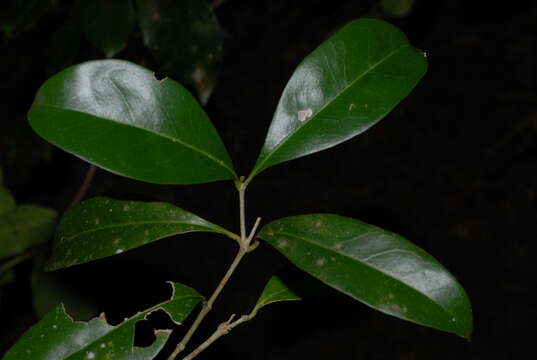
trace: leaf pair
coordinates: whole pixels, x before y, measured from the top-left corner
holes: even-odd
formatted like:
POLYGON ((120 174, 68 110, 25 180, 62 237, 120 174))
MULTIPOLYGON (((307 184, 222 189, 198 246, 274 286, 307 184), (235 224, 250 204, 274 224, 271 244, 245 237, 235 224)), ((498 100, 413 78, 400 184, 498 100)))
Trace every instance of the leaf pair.
MULTIPOLYGON (((28 114, 29 121, 36 132, 49 141, 89 162, 121 175, 149 182, 167 184, 190 184, 237 178, 230 158, 217 132, 196 100, 180 85, 171 79, 157 80, 150 71, 126 61, 107 60, 87 62, 67 69, 49 79, 40 89, 28 114)), ((332 147, 361 133, 380 120, 409 93, 426 71, 427 63, 422 53, 410 45, 404 34, 394 27, 382 21, 364 19, 351 22, 307 57, 298 67, 284 90, 257 162, 247 181, 268 167, 332 147)))
MULTIPOLYGON (((357 220, 330 214, 316 214, 284 218, 268 224, 257 235, 277 249, 299 268, 340 291, 382 312, 410 321, 467 337, 472 332, 472 319, 469 301, 463 289, 449 272, 431 256, 402 237, 357 220)), ((74 265, 117 254, 169 236, 196 231, 220 233, 236 240, 237 236, 222 228, 170 204, 114 200, 102 197, 97 197, 86 201, 68 211, 63 218, 59 226, 52 256, 47 265, 48 271, 74 265)))

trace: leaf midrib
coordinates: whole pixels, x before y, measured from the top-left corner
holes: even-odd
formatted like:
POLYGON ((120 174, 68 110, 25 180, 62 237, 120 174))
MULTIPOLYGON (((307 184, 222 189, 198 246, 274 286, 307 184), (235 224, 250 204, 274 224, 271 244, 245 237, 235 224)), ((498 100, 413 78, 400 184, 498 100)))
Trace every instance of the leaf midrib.
POLYGON ((256 174, 263 170, 264 164, 291 138, 298 132, 314 121, 321 112, 328 106, 337 98, 342 95, 357 82, 383 63, 396 53, 404 48, 412 46, 408 43, 407 43, 397 48, 381 59, 374 64, 364 72, 351 82, 347 85, 339 92, 335 95, 328 101, 307 121, 295 129, 278 143, 272 150, 254 169, 249 177, 249 179, 253 178, 256 174))
MULTIPOLYGON (((212 232, 226 234, 225 232, 219 229, 214 229, 210 227, 202 225, 179 221, 175 220, 176 221, 164 220, 157 221, 151 221, 129 222, 122 223, 120 224, 108 225, 80 232, 70 236, 65 236, 66 240, 70 241, 82 236, 96 232, 104 230, 126 227, 134 226, 139 225, 167 225, 169 224, 191 226, 197 226, 201 227, 209 232, 212 232)), ((193 232, 197 231, 193 229, 188 231, 187 231, 181 233, 193 232)), ((198 231, 203 231, 202 229, 198 231)))
MULTIPOLYGON (((277 291, 267 296, 260 306, 258 307, 259 309, 265 306, 278 301, 277 299, 275 300, 273 299, 277 296, 283 293, 290 292, 288 289, 283 289, 278 291, 277 291)), ((280 301, 292 301, 289 299, 283 299, 280 301)))
POLYGON ((113 123, 118 126, 132 127, 149 133, 158 136, 175 143, 178 143, 191 150, 199 153, 205 156, 219 165, 224 167, 236 180, 237 176, 234 170, 227 165, 224 161, 217 158, 197 147, 189 144, 180 139, 172 137, 168 135, 153 131, 135 124, 127 124, 111 119, 99 116, 89 113, 85 113, 81 111, 71 109, 67 109, 62 107, 50 104, 38 104, 33 106, 33 108, 38 107, 47 107, 56 109, 64 111, 70 111, 81 114, 85 115, 89 115, 93 117, 97 118, 103 121, 108 121, 113 123))

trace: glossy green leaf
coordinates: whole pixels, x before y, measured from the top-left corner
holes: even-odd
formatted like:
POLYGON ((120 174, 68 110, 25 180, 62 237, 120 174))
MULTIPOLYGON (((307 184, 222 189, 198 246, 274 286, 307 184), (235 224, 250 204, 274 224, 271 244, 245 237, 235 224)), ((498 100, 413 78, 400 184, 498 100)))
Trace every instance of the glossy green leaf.
POLYGON ((136 15, 131 0, 116 0, 112 1, 106 0, 94 0, 85 2, 84 23, 84 28, 86 36, 91 44, 101 51, 107 57, 112 57, 119 52, 124 49, 136 24, 136 15))
POLYGON ((218 134, 203 110, 189 92, 176 82, 170 79, 157 80, 151 71, 127 61, 113 60, 101 60, 83 63, 69 68, 50 78, 39 90, 28 114, 29 121, 36 132, 50 142, 91 163, 121 175, 148 182, 167 184, 189 184, 231 179, 236 177, 228 154, 218 134))
POLYGON ((172 204, 156 202, 121 201, 103 197, 98 197, 83 202, 67 211, 61 220, 57 232, 51 257, 45 269, 53 270, 74 265, 117 254, 169 236, 192 232, 210 232, 219 233, 232 237, 237 237, 230 232, 172 204))
POLYGON ((9 211, 15 208, 15 201, 13 197, 9 191, 4 187, 3 182, 3 176, 1 168, 0 170, 0 215, 4 214, 9 211))
POLYGON ((261 152, 249 180, 268 167, 332 147, 363 132, 387 115, 414 87, 427 70, 427 62, 423 53, 411 46, 403 33, 388 23, 378 20, 362 19, 351 22, 304 59, 293 74, 284 91, 278 105, 261 152))
POLYGON ((139 19, 144 43, 154 56, 160 66, 161 71, 170 76, 178 79, 184 84, 192 84, 197 91, 202 104, 206 104, 215 84, 219 68, 223 55, 222 47, 223 39, 223 34, 216 17, 208 2, 196 0, 137 0, 139 19))
POLYGON ((22 253, 29 248, 40 244, 50 239, 54 232, 57 216, 55 211, 44 207, 32 205, 21 205, 6 213, 0 216, 0 259, 5 258, 22 253))
POLYGON ((316 214, 290 217, 274 221, 263 228, 258 236, 276 248, 297 266, 330 286, 382 312, 410 321, 467 337, 472 333, 472 316, 470 303, 464 290, 452 275, 430 255, 400 236, 354 219, 328 214, 316 214))
POLYGON ((254 314, 256 314, 260 308, 261 308, 272 303, 284 301, 294 301, 302 299, 292 291, 277 277, 273 276, 269 281, 265 287, 252 312, 254 314))
POLYGON ((24 334, 14 346, 6 354, 2 360, 43 360, 106 359, 145 360, 152 359, 161 350, 169 336, 170 330, 159 330, 155 331, 156 339, 149 347, 139 347, 133 346, 135 323, 146 318, 149 314, 159 309, 166 311, 176 323, 183 321, 202 298, 195 290, 177 283, 171 283, 173 291, 170 299, 149 309, 132 316, 116 326, 109 325, 103 316, 93 319, 86 323, 73 321, 66 313, 63 305, 58 306, 24 334))

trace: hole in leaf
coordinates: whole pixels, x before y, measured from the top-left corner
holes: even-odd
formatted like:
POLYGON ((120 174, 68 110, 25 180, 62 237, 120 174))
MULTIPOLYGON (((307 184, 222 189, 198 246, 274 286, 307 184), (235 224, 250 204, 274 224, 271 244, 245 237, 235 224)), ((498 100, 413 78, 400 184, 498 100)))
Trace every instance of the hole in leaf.
POLYGON ((153 326, 150 321, 143 320, 136 323, 135 327, 134 346, 139 347, 145 347, 150 346, 154 342, 156 338, 154 334, 153 326))

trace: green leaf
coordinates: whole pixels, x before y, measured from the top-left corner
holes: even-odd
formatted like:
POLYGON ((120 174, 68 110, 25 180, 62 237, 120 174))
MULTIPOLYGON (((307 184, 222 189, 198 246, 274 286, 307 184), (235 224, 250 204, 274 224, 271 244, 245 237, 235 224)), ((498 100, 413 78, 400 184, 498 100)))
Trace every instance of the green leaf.
POLYGON ((31 247, 41 244, 51 238, 54 232, 57 216, 55 210, 33 205, 21 205, 6 213, 0 216, 0 260, 15 255, 20 254, 31 247))
POLYGON ((252 312, 252 314, 256 314, 260 308, 261 308, 272 303, 284 301, 294 301, 302 299, 292 291, 277 277, 273 276, 269 281, 265 287, 252 312))
POLYGON ((52 254, 46 267, 48 271, 83 263, 123 252, 169 236, 191 232, 213 232, 236 238, 236 235, 189 212, 167 203, 153 202, 122 201, 103 197, 98 197, 83 202, 67 211, 61 220, 57 231, 52 254))
POLYGON ((160 81, 147 69, 126 61, 114 60, 101 60, 88 62, 73 66, 50 78, 39 90, 28 114, 29 121, 36 132, 50 142, 87 161, 117 174, 148 182, 167 184, 191 184, 236 178, 229 156, 218 134, 203 110, 189 92, 176 82, 168 78, 160 81))
POLYGON ((4 214, 9 211, 16 207, 15 206, 15 201, 13 197, 9 191, 4 187, 3 182, 3 176, 1 168, 0 170, 0 215, 4 214))
POLYGON ((202 104, 206 104, 215 84, 218 73, 218 69, 223 57, 222 45, 223 41, 223 34, 217 19, 208 2, 196 0, 137 0, 140 27, 145 45, 151 52, 159 64, 161 71, 172 77, 177 78, 184 84, 192 84, 197 91, 202 104))
POLYGON ((58 306, 24 334, 14 346, 6 354, 2 360, 27 360, 98 359, 112 359, 139 360, 152 359, 164 345, 169 336, 170 330, 159 330, 155 331, 156 339, 150 346, 142 348, 133 346, 135 323, 146 318, 149 314, 159 309, 166 311, 176 323, 183 321, 202 298, 195 290, 177 283, 171 283, 173 291, 170 299, 149 309, 132 316, 116 326, 109 325, 103 316, 93 319, 86 323, 73 321, 66 313, 63 305, 58 306))
POLYGON ((248 179, 248 182, 258 173, 271 166, 332 147, 363 132, 387 115, 414 87, 427 70, 427 62, 423 53, 411 46, 403 33, 388 23, 379 20, 361 19, 350 23, 306 57, 294 72, 281 97, 257 162, 248 179))
POLYGON ((124 49, 136 24, 136 15, 131 0, 116 0, 112 1, 106 0, 94 0, 85 3, 84 22, 84 27, 86 36, 91 44, 101 51, 107 57, 112 57, 119 52, 124 49))
POLYGON ((328 214, 317 214, 290 217, 277 220, 265 226, 258 236, 276 248, 298 267, 332 287, 384 313, 468 338, 472 331, 472 316, 470 303, 464 290, 452 275, 430 255, 400 236, 354 219, 328 214))

